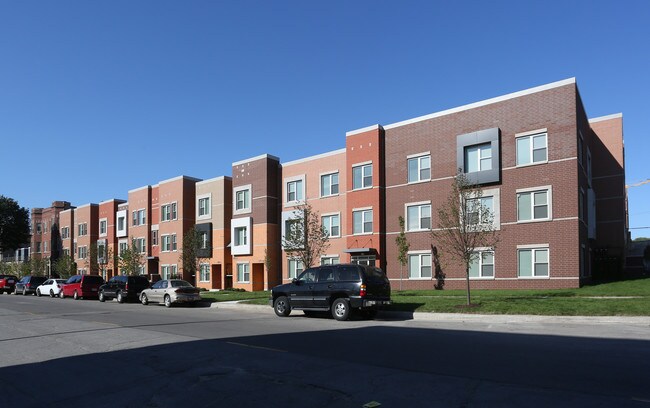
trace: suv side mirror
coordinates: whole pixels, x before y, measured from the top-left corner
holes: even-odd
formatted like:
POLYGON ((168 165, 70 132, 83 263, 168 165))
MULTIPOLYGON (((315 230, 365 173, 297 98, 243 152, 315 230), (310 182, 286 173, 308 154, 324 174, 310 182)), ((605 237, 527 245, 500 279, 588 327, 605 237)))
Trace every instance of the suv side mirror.
POLYGON ((297 278, 293 278, 291 282, 293 283, 291 284, 299 285, 299 281, 300 282, 297 278))

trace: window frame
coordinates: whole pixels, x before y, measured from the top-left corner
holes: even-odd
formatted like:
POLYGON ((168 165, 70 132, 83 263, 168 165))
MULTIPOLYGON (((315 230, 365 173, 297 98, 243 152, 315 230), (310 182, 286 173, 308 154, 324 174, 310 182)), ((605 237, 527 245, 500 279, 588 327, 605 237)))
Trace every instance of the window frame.
POLYGON ((431 180, 431 170, 432 165, 431 160, 431 152, 424 152, 416 154, 407 156, 407 184, 412 184, 424 182, 431 180), (429 162, 429 166, 428 168, 429 174, 428 178, 422 178, 421 174, 424 169, 421 164, 423 158, 428 158, 429 162), (411 180, 411 168, 410 164, 412 161, 416 161, 416 167, 417 179, 411 180))
POLYGON ((249 185, 245 185, 233 188, 233 215, 243 214, 252 212, 252 199, 253 201, 252 192, 252 184, 247 184, 249 185), (242 202, 242 208, 237 208, 239 200, 238 195, 242 192, 244 200, 242 202))
MULTIPOLYGON (((535 244, 531 245, 523 245, 517 246, 517 279, 550 279, 551 275, 551 265, 550 248, 548 244, 535 244), (523 251, 531 251, 531 276, 521 276, 521 270, 520 253, 523 251), (535 275, 535 265, 536 253, 542 251, 546 251, 546 261, 547 275, 535 275)), ((539 264, 545 264, 540 262, 539 264)))
POLYGON ((407 280, 432 280, 434 276, 433 263, 433 257, 431 251, 409 251, 407 254, 407 280), (411 276, 411 261, 412 257, 418 257, 418 276, 414 277, 411 276), (428 255, 429 259, 430 276, 423 276, 422 271, 423 266, 422 259, 428 255))
POLYGON ((197 196, 196 201, 196 215, 197 219, 207 219, 211 218, 211 214, 212 198, 210 193, 197 196), (201 203, 205 203, 204 207, 201 203), (202 214, 202 210, 204 213, 202 214))
POLYGON ((542 129, 518 134, 515 135, 515 167, 524 167, 536 165, 544 164, 548 163, 549 159, 549 152, 548 133, 547 129, 542 129), (538 161, 534 161, 534 154, 535 150, 541 150, 534 148, 534 138, 544 135, 545 145, 544 149, 546 150, 545 159, 538 161), (522 163, 519 162, 519 156, 518 142, 523 139, 528 139, 528 151, 530 162, 522 163))
POLYGON ((237 264, 236 262, 237 279, 237 283, 242 283, 247 284, 251 283, 250 280, 250 264, 247 262, 238 262, 237 264), (240 276, 240 267, 245 267, 243 271, 241 271, 241 279, 240 276), (248 275, 248 279, 246 279, 247 274, 248 275))
MULTIPOLYGON (((496 264, 495 253, 494 249, 488 248, 476 248, 472 255, 477 254, 479 276, 469 276, 470 280, 494 280, 496 276, 496 264), (492 276, 483 276, 483 266, 490 265, 492 266, 492 276), (487 253, 492 253, 492 263, 484 264, 483 259, 483 255, 487 253)), ((471 262, 470 264, 470 270, 471 268, 471 262)))
POLYGON ((339 171, 327 173, 320 175, 320 197, 322 198, 327 197, 338 196, 340 192, 340 182, 339 171), (324 180, 329 180, 329 194, 324 194, 325 187, 324 186, 324 180), (332 181, 334 176, 336 176, 336 185, 332 181), (333 192, 333 186, 336 186, 336 192, 333 192))
POLYGON ((99 220, 99 236, 104 237, 102 236, 107 236, 107 228, 108 230, 107 218, 103 218, 99 220))
POLYGON ((431 201, 423 201, 425 202, 407 203, 405 205, 405 232, 409 232, 430 231, 432 227, 432 210, 431 201), (409 208, 414 208, 417 207, 418 211, 418 228, 411 229, 410 226, 409 208), (429 207, 429 228, 422 228, 422 222, 423 218, 422 215, 422 211, 423 207, 429 207))
POLYGON ((285 204, 292 205, 299 203, 305 202, 305 175, 301 175, 294 177, 287 178, 284 180, 285 194, 285 204), (295 195, 293 199, 290 199, 290 193, 295 195), (292 187, 293 185, 294 192, 291 191, 292 187))
POLYGON ((352 190, 355 191, 373 188, 373 162, 368 162, 364 163, 357 164, 352 166, 352 190), (355 187, 356 178, 355 177, 355 173, 356 169, 360 171, 360 181, 361 185, 355 187), (365 169, 370 168, 370 174, 365 176, 365 169), (366 179, 368 176, 370 181, 369 185, 366 185, 366 179))
POLYGON ((552 207, 552 186, 543 186, 516 190, 516 209, 517 223, 522 223, 545 222, 553 220, 552 207), (534 210, 536 206, 534 201, 535 197, 535 193, 540 193, 542 192, 546 192, 546 197, 547 217, 543 218, 535 218, 534 210), (530 209, 531 219, 520 219, 520 195, 531 195, 530 202, 531 206, 530 209))
POLYGON ((211 268, 209 263, 201 263, 199 267, 199 282, 210 282, 211 268), (206 272, 205 267, 207 267, 207 274, 206 272), (207 280, 206 278, 207 275, 207 280))
POLYGON ((374 228, 374 222, 373 217, 374 215, 373 210, 370 206, 370 208, 361 208, 352 210, 352 235, 369 235, 373 234, 374 228), (362 232, 355 232, 355 214, 359 213, 361 214, 361 226, 362 232), (368 212, 370 215, 370 220, 371 230, 368 232, 365 231, 366 224, 369 222, 366 219, 366 215, 368 212))
POLYGON ((493 151, 491 142, 480 143, 466 146, 465 145, 463 149, 464 159, 464 174, 483 172, 492 170, 492 163, 493 151), (470 171, 469 153, 470 149, 477 149, 477 155, 478 163, 474 163, 477 165, 477 169, 473 171, 470 171), (482 161, 489 158, 489 168, 482 168, 482 161), (485 148, 489 148, 490 153, 489 157, 483 157, 483 152, 488 149, 485 148))
POLYGON ((288 258, 287 261, 287 276, 289 280, 291 280, 298 277, 305 269, 304 265, 300 259, 298 258, 288 258), (292 265, 296 266, 293 269, 293 274, 292 271, 292 265))
POLYGON ((321 215, 321 226, 327 231, 328 231, 328 237, 331 238, 340 238, 341 236, 341 220, 340 213, 327 213, 329 214, 325 214, 321 215), (334 220, 332 219, 337 219, 337 224, 338 232, 336 235, 330 233, 332 223, 331 220, 334 220), (326 227, 325 224, 325 220, 326 218, 330 219, 330 227, 329 231, 326 227))

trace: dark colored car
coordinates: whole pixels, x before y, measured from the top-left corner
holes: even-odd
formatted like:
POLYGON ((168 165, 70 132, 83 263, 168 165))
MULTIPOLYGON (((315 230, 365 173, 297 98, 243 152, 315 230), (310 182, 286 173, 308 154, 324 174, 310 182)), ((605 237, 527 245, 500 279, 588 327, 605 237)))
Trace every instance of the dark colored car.
POLYGON ((97 275, 74 275, 67 280, 65 284, 63 284, 59 295, 62 299, 68 296, 72 296, 76 300, 82 298, 97 298, 99 287, 105 283, 102 277, 97 275))
POLYGON ((278 316, 288 316, 292 309, 305 311, 308 316, 312 311, 330 311, 335 320, 347 320, 353 311, 359 311, 366 317, 370 318, 374 317, 379 307, 391 303, 390 296, 391 292, 390 283, 385 273, 379 267, 351 264, 339 264, 337 265, 325 265, 307 269, 290 283, 273 287, 270 302, 278 316))
POLYGON ((0 294, 5 293, 10 293, 14 291, 15 285, 18 280, 17 276, 11 275, 0 275, 0 294))
POLYGON ((132 300, 139 301, 140 293, 145 289, 149 288, 150 285, 148 279, 144 276, 114 276, 105 284, 99 287, 98 297, 100 302, 116 298, 119 303, 123 303, 128 300, 132 300))
POLYGON ((14 294, 18 294, 20 293, 23 295, 32 294, 36 295, 36 288, 47 280, 47 277, 41 276, 24 276, 21 280, 17 282, 14 288, 14 294))

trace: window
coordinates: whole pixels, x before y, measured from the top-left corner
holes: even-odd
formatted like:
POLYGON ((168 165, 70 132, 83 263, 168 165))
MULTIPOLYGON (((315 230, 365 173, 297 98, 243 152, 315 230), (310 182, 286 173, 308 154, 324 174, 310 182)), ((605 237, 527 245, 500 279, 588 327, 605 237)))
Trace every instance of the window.
POLYGON ((353 167, 353 190, 372 187, 372 164, 368 164, 364 165, 353 167))
POLYGON ((40 223, 36 223, 36 230, 37 234, 41 234, 42 232, 42 224, 40 223))
POLYGON ((200 267, 200 281, 203 282, 209 282, 210 280, 210 265, 208 264, 201 264, 200 267))
POLYGON ((304 269, 304 267, 302 261, 298 259, 289 259, 288 262, 288 278, 291 279, 296 278, 304 269))
POLYGON ((431 204, 423 204, 421 205, 417 205, 407 206, 407 231, 413 231, 431 229, 431 204))
POLYGON ((138 252, 141 253, 146 253, 146 242, 145 238, 136 238, 135 241, 136 247, 138 252))
POLYGON ((140 210, 138 210, 138 220, 139 224, 137 225, 144 225, 146 222, 146 210, 142 209, 140 210))
POLYGON ((46 241, 44 242, 43 243, 43 252, 48 252, 48 242, 46 241))
POLYGON ((237 264, 237 281, 241 283, 246 283, 250 282, 250 279, 249 264, 245 263, 241 263, 243 264, 237 264))
POLYGON ((158 230, 152 230, 152 244, 153 246, 157 246, 158 244, 158 230))
POLYGON ((430 180, 431 176, 431 162, 430 155, 426 155, 424 156, 416 157, 408 159, 408 181, 409 183, 422 181, 426 180, 430 180))
POLYGON ((173 203, 169 204, 163 205, 161 207, 161 221, 165 221, 176 220, 177 218, 177 203, 173 203))
POLYGON ((102 235, 106 235, 107 233, 107 221, 106 219, 102 219, 99 223, 99 234, 102 235))
POLYGON ((120 241, 119 244, 119 251, 118 255, 122 254, 124 251, 128 249, 128 242, 124 241, 120 241))
POLYGON ((199 234, 199 245, 200 249, 208 249, 210 243, 209 236, 207 231, 200 231, 199 234))
POLYGON ((542 163, 547 161, 547 132, 538 134, 520 137, 516 138, 516 162, 517 166, 526 165, 537 163, 542 163))
POLYGON ((579 130, 579 134, 577 146, 577 152, 578 162, 581 166, 583 163, 583 136, 581 132, 579 130))
POLYGON ((106 262, 106 248, 107 248, 106 244, 106 240, 101 240, 97 242, 97 254, 98 262, 102 264, 106 262))
POLYGON ((126 213, 128 213, 124 210, 117 212, 117 233, 116 235, 121 237, 126 236, 126 213))
POLYGON ((339 173, 331 173, 333 174, 321 175, 321 197, 331 196, 339 194, 339 173))
POLYGON ((592 159, 591 152, 589 148, 587 148, 587 174, 589 186, 593 185, 592 184, 592 159))
POLYGON ((87 256, 87 247, 85 246, 82 246, 78 247, 78 258, 81 259, 85 259, 87 256))
POLYGON ((409 278, 412 279, 432 278, 431 253, 423 253, 421 254, 409 254, 408 258, 409 266, 409 278))
POLYGON ((494 199, 491 197, 485 197, 469 199, 466 202, 466 219, 469 225, 473 225, 488 224, 492 222, 494 217, 494 199))
POLYGON ((205 216, 209 216, 210 214, 210 197, 206 197, 204 198, 199 198, 198 201, 198 216, 200 217, 205 216))
POLYGON ((465 173, 472 173, 481 171, 492 170, 492 153, 491 142, 478 145, 465 147, 465 173))
MULTIPOLYGON (((161 268, 161 274, 162 280, 170 279, 176 277, 177 275, 177 265, 162 265, 161 268)), ((166 282, 159 281, 161 284, 161 288, 163 287, 162 285, 166 284, 166 282)))
POLYGON ((531 248, 529 249, 518 249, 518 277, 549 277, 549 248, 531 248))
POLYGON ((549 190, 539 190, 541 191, 519 192, 517 194, 517 207, 518 221, 525 221, 546 220, 550 219, 549 190))
POLYGON ((78 224, 78 236, 83 236, 87 235, 87 224, 85 223, 81 224, 78 224))
POLYGON ((373 212, 370 208, 370 210, 365 210, 353 211, 353 234, 365 234, 373 232, 373 212))
POLYGON ((330 237, 340 237, 340 217, 337 213, 336 215, 330 215, 322 216, 322 226, 326 233, 330 237))
POLYGON ((161 251, 166 252, 173 251, 177 251, 176 234, 172 234, 170 235, 162 235, 161 240, 162 238, 162 244, 161 251))
POLYGON ((340 260, 338 256, 325 256, 321 257, 321 265, 328 265, 339 264, 340 262, 340 260))
POLYGON ((70 236, 70 231, 69 227, 63 227, 61 230, 61 238, 64 239, 68 239, 70 236))
POLYGON ((234 189, 234 197, 235 203, 234 201, 235 212, 250 212, 251 208, 251 185, 248 185, 240 187, 234 189))
POLYGON ((578 207, 579 213, 579 219, 586 222, 584 209, 585 195, 584 190, 580 189, 579 196, 579 209, 578 207))
POLYGON ((138 218, 137 211, 133 211, 132 214, 132 226, 137 226, 138 224, 138 218))
POLYGON ((237 227, 234 229, 235 235, 235 239, 234 237, 235 245, 236 246, 242 246, 247 245, 247 228, 245 227, 237 227))
POLYGON ((470 278, 494 278, 494 251, 476 251, 472 256, 469 267, 469 274, 470 278))
POLYGON ((295 180, 286 183, 287 191, 286 202, 294 202, 303 200, 303 180, 295 180))
POLYGON ((36 248, 35 252, 38 253, 42 252, 41 251, 41 244, 40 242, 36 242, 36 248))

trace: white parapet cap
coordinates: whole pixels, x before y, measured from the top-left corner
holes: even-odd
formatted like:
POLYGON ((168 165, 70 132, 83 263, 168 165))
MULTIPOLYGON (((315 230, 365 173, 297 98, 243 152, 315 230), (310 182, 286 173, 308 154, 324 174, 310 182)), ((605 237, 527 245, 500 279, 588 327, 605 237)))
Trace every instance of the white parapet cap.
MULTIPOLYGON (((524 96, 544 91, 563 86, 576 83, 576 78, 572 77, 567 79, 551 83, 504 95, 445 110, 410 119, 383 126, 386 130, 443 116, 484 106, 524 96)), ((372 126, 345 133, 348 136, 364 132, 379 128, 379 125, 372 126)))
POLYGON ((591 119, 589 119, 589 123, 593 123, 597 122, 604 121, 612 119, 620 118, 624 117, 622 113, 617 113, 615 114, 614 114, 598 117, 591 119))
POLYGON ((220 176, 200 181, 195 184, 200 185, 202 185, 218 181, 223 180, 231 180, 231 177, 229 176, 220 176))
POLYGON ((358 129, 347 132, 346 133, 346 137, 375 130, 380 130, 378 129, 382 128, 380 124, 376 124, 374 125, 373 125, 358 129))
POLYGON ((124 203, 127 201, 122 199, 117 199, 113 198, 108 200, 102 201, 99 203, 100 205, 103 204, 114 202, 119 205, 124 203))
POLYGON ((78 210, 82 209, 86 207, 90 207, 97 206, 99 205, 95 203, 88 203, 77 207, 76 210, 78 210))
POLYGON ((183 175, 175 177, 165 180, 159 182, 158 185, 171 182, 180 180, 184 179, 195 182, 199 182, 203 180, 201 179, 183 175))
POLYGON ((344 154, 346 152, 346 148, 342 148, 337 150, 316 155, 283 163, 282 166, 285 167, 297 164, 315 160, 324 158, 340 154, 344 154))
POLYGON ((257 156, 232 163, 232 166, 236 166, 250 162, 269 158, 267 159, 275 160, 279 162, 281 160, 277 157, 269 154, 263 154, 258 156, 257 156))
POLYGON ((134 189, 128 191, 128 194, 134 193, 144 189, 148 189, 152 187, 153 186, 147 185, 145 186, 134 189))

